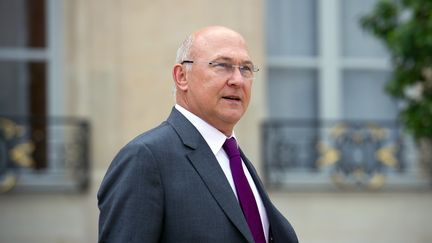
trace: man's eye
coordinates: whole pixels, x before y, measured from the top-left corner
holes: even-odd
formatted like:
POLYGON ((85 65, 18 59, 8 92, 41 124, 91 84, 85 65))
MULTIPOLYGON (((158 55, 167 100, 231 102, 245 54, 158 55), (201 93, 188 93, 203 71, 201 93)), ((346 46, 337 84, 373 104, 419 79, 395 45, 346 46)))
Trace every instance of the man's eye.
POLYGON ((227 69, 231 68, 232 65, 231 65, 227 63, 213 63, 213 67, 227 69))
POLYGON ((241 66, 241 70, 247 72, 252 72, 253 70, 254 69, 250 66, 246 65, 245 66, 241 66))

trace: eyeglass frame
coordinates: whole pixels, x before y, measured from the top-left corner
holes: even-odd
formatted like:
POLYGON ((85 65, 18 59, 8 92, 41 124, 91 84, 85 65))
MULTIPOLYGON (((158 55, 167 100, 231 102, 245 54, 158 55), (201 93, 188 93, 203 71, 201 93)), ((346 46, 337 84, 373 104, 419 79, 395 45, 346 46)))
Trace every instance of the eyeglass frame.
POLYGON ((210 65, 211 67, 215 67, 218 65, 223 65, 219 67, 221 67, 225 69, 226 70, 230 70, 232 71, 227 71, 232 75, 234 71, 235 68, 238 68, 240 73, 243 78, 248 79, 254 79, 254 74, 252 73, 258 72, 260 69, 256 66, 252 64, 251 65, 252 69, 251 70, 251 75, 250 77, 244 76, 244 72, 245 72, 249 71, 244 69, 244 68, 248 68, 247 65, 239 65, 231 64, 227 62, 221 62, 213 61, 209 62, 203 61, 184 60, 182 60, 184 61, 180 62, 181 65, 186 64, 202 63, 210 65))

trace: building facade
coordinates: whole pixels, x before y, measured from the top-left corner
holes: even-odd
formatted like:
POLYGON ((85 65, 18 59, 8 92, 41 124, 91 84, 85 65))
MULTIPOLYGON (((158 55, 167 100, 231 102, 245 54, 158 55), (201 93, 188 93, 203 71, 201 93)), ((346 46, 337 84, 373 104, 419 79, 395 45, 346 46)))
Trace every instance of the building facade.
MULTIPOLYGON (((313 142, 323 142, 336 148, 329 135, 341 120, 364 120, 395 121, 399 107, 381 89, 392 71, 384 48, 375 40, 361 31, 357 24, 358 17, 372 8, 376 1, 332 0, 242 0, 238 1, 166 0, 157 1, 135 0, 74 0, 40 0, 0 1, 0 66, 0 114, 6 114, 2 124, 12 121, 28 130, 26 134, 14 129, 16 136, 0 145, 15 148, 26 140, 35 141, 41 133, 50 141, 69 141, 68 143, 40 142, 24 146, 24 154, 34 153, 34 160, 15 159, 16 163, 7 169, 17 171, 11 187, 4 186, 0 199, 0 242, 96 242, 98 214, 96 192, 112 158, 125 143, 137 135, 157 125, 167 117, 174 102, 171 69, 174 63, 176 50, 183 39, 194 30, 209 25, 223 25, 239 31, 248 42, 251 56, 261 70, 254 81, 252 98, 249 109, 236 129, 242 148, 263 177, 274 201, 295 228, 301 242, 432 242, 432 235, 428 229, 432 196, 426 180, 418 179, 415 156, 406 158, 409 176, 397 177, 398 170, 390 167, 389 189, 385 183, 375 190, 367 187, 341 188, 335 186, 328 168, 317 168, 315 161, 330 154, 318 153, 309 166, 289 165, 292 148, 284 139, 276 152, 266 147, 265 141, 273 141, 272 133, 284 133, 271 127, 274 121, 312 123, 319 121, 332 121, 331 125, 303 127, 303 133, 286 132, 286 136, 302 139, 309 134, 321 138, 313 142), (22 117, 42 117, 42 123, 22 121, 22 117), (282 167, 274 167, 271 161, 278 156, 283 159, 274 162, 282 167), (34 152, 39 151, 57 151, 60 146, 63 152, 34 152)), ((313 148, 304 152, 307 156, 316 153, 313 148)), ((2 173, 2 183, 6 185, 6 174, 2 173)))

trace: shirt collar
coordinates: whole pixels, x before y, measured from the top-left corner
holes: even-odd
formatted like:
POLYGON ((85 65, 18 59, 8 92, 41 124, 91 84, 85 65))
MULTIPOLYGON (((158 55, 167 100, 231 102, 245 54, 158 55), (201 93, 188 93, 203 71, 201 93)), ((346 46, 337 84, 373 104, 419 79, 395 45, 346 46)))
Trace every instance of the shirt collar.
MULTIPOLYGON (((225 142, 227 138, 225 135, 214 127, 209 124, 202 119, 191 112, 187 110, 181 106, 177 104, 176 103, 175 108, 182 114, 192 123, 202 136, 205 140, 214 154, 216 155, 220 150, 225 142)), ((233 131, 232 137, 236 138, 235 137, 235 135, 233 131)))

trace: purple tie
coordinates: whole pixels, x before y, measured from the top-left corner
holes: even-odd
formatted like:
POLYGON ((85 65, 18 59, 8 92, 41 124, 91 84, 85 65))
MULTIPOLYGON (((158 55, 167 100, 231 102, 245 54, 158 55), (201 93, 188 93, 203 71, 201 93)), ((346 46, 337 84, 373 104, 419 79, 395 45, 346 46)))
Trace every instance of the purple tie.
POLYGON ((223 147, 229 158, 232 175, 236 189, 237 194, 243 213, 245 217, 250 230, 253 236, 255 243, 266 243, 261 222, 260 216, 256 202, 253 193, 245 175, 243 169, 240 154, 235 138, 232 137, 226 140, 223 147))

